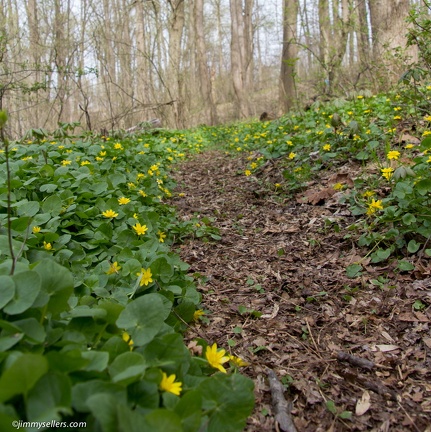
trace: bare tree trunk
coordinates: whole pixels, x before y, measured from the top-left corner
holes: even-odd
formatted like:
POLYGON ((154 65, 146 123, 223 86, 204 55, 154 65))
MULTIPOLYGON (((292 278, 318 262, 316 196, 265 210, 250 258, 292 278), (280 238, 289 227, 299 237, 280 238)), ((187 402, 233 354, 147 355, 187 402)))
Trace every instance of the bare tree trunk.
POLYGON ((298 4, 298 0, 284 0, 283 11, 283 42, 281 62, 280 82, 279 103, 281 112, 286 112, 293 107, 296 97, 295 80, 297 56, 296 34, 297 30, 298 4))
MULTIPOLYGON (((26 3, 27 7, 27 12, 29 32, 29 42, 30 58, 32 59, 35 72, 33 83, 40 83, 42 76, 40 69, 41 64, 40 53, 40 46, 39 29, 38 20, 39 22, 37 4, 35 0, 30 0, 26 3)), ((36 124, 39 124, 39 106, 37 105, 34 110, 34 119, 36 124)))
POLYGON ((393 48, 405 46, 406 41, 405 34, 406 25, 405 21, 410 7, 410 0, 369 0, 372 33, 373 49, 373 53, 375 60, 379 59, 384 50, 389 50, 393 48))
POLYGON ((325 72, 325 83, 324 92, 329 94, 329 89, 330 83, 328 74, 329 56, 330 25, 329 9, 329 5, 328 0, 319 0, 318 4, 319 24, 320 39, 319 40, 319 52, 320 62, 325 72))
MULTIPOLYGON (((235 103, 240 117, 247 117, 251 114, 247 94, 250 75, 246 68, 250 66, 248 55, 251 49, 245 45, 249 40, 249 36, 246 37, 246 28, 244 21, 246 16, 243 12, 242 0, 230 0, 231 22, 231 67, 234 91, 235 91, 235 103)), ((245 0, 246 2, 253 0, 245 0)), ((246 19, 250 19, 248 15, 246 19)))
POLYGON ((216 107, 213 100, 211 85, 211 80, 209 74, 207 59, 206 47, 204 33, 204 23, 203 0, 195 0, 194 17, 195 26, 196 48, 198 67, 198 75, 200 87, 200 93, 205 105, 205 121, 208 121, 212 125, 217 124, 217 116, 216 107))
POLYGON ((63 121, 67 116, 66 96, 67 88, 67 73, 66 69, 67 65, 66 52, 67 46, 66 48, 65 27, 66 23, 62 9, 61 0, 55 0, 54 5, 54 31, 55 35, 54 50, 54 59, 56 67, 57 77, 57 99, 59 103, 58 116, 58 122, 63 121))
POLYGON ((170 97, 175 101, 173 104, 174 118, 175 124, 177 128, 185 128, 184 107, 184 102, 182 92, 182 79, 180 67, 181 65, 181 44, 185 20, 185 7, 184 0, 168 0, 171 9, 170 14, 169 37, 169 64, 168 71, 170 97))
POLYGON ((367 15, 367 9, 366 4, 367 0, 357 0, 358 16, 359 25, 358 46, 358 53, 360 61, 363 64, 367 63, 371 57, 370 52, 370 42, 369 44, 370 36, 367 15))
MULTIPOLYGON (((146 11, 144 8, 144 2, 140 1, 135 2, 136 12, 136 52, 135 56, 136 66, 136 78, 135 82, 136 86, 136 97, 142 107, 150 102, 150 91, 149 70, 152 68, 147 59, 147 37, 145 27, 145 20, 147 16, 146 11)), ((143 118, 142 120, 147 120, 147 118, 143 118)))

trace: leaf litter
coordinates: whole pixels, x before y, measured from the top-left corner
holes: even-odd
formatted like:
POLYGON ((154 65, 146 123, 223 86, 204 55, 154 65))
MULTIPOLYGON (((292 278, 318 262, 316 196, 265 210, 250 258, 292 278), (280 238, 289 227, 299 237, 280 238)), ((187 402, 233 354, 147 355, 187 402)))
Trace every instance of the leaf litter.
MULTIPOLYGON (((430 308, 418 312, 411 307, 414 300, 431 297, 431 265, 425 260, 414 274, 395 272, 393 266, 380 267, 361 261, 367 271, 354 278, 347 278, 345 267, 365 255, 347 233, 347 228, 355 220, 332 192, 331 185, 342 178, 347 184, 351 181, 345 170, 310 182, 307 190, 290 199, 283 198, 254 179, 243 175, 245 157, 234 157, 217 150, 209 150, 178 166, 173 174, 178 185, 173 203, 182 219, 188 220, 195 216, 209 219, 220 232, 221 241, 193 238, 178 245, 180 255, 190 266, 190 275, 195 277, 203 297, 202 305, 208 320, 190 328, 187 335, 192 350, 196 338, 203 337, 210 343, 216 343, 250 364, 241 371, 254 380, 256 405, 245 430, 249 432, 281 430, 276 420, 267 374, 268 369, 273 370, 285 389, 284 396, 291 407, 291 417, 298 431, 431 431, 431 367, 430 308), (378 285, 371 282, 383 274, 391 281, 378 285), (338 229, 333 231, 328 221, 336 221, 338 229)), ((277 174, 276 167, 262 174, 268 178, 277 174)))

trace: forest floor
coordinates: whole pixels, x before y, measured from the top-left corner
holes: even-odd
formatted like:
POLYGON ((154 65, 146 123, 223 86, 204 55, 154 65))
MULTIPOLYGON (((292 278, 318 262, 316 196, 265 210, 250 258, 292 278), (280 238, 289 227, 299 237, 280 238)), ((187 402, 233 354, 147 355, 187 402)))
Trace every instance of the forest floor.
POLYGON ((342 176, 346 182, 355 175, 355 165, 341 166, 338 172, 323 172, 310 183, 307 190, 289 199, 262 186, 262 180, 270 177, 273 182, 280 176, 276 163, 265 166, 258 179, 244 176, 245 157, 234 157, 217 150, 209 150, 180 165, 173 174, 178 185, 173 203, 182 219, 189 219, 194 216, 213 218, 213 225, 220 230, 221 241, 192 238, 180 246, 180 257, 190 265, 190 274, 197 278, 208 320, 190 328, 186 336, 189 341, 200 336, 250 363, 242 372, 254 380, 256 407, 245 428, 249 432, 282 430, 274 419, 274 408, 267 376, 268 368, 274 371, 285 387, 284 395, 292 404, 291 416, 298 431, 431 431, 431 341, 430 328, 431 310, 416 311, 412 306, 419 290, 431 297, 431 268, 429 259, 416 262, 416 273, 397 273, 388 263, 384 266, 369 265, 363 260, 367 273, 355 279, 346 277, 346 266, 360 260, 367 252, 359 250, 347 229, 355 220, 346 207, 338 202, 337 195, 324 193, 342 176))

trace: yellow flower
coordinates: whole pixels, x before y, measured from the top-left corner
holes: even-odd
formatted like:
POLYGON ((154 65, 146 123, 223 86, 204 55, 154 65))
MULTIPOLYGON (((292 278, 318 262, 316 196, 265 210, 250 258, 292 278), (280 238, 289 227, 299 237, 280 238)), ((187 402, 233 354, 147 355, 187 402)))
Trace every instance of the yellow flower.
POLYGON ((203 310, 199 309, 195 311, 193 315, 193 321, 197 322, 200 318, 200 317, 205 315, 205 312, 203 310))
POLYGON ((123 145, 122 147, 121 143, 115 143, 114 145, 114 149, 119 150, 123 150, 123 145))
POLYGON ((138 216, 137 213, 134 213, 133 216, 134 219, 138 220, 138 216))
POLYGON ((364 96, 363 95, 359 95, 358 94, 357 99, 363 99, 364 96))
POLYGON ((160 231, 160 229, 157 233, 157 234, 159 237, 159 242, 163 243, 165 238, 168 236, 163 232, 160 231))
POLYGON ((102 215, 107 218, 116 218, 118 215, 119 214, 115 212, 111 209, 109 210, 105 210, 107 211, 102 212, 102 215))
POLYGON ((431 131, 424 131, 422 135, 423 136, 427 136, 431 135, 431 131))
POLYGON ((229 359, 235 366, 240 367, 244 367, 249 365, 249 363, 243 360, 239 357, 233 356, 234 355, 229 355, 229 359))
POLYGON ((296 157, 296 153, 292 152, 288 155, 288 158, 292 160, 293 159, 296 157))
POLYGON ((102 157, 97 156, 96 159, 96 161, 100 161, 99 162, 104 160, 104 158, 102 157))
POLYGON ((178 196, 180 197, 184 197, 185 195, 185 193, 179 193, 178 196))
POLYGON ((122 337, 122 338, 129 346, 131 351, 133 348, 134 343, 131 337, 127 332, 123 332, 122 337))
POLYGON ((323 146, 323 150, 327 151, 331 150, 331 146, 330 144, 326 144, 323 146))
POLYGON ((120 197, 118 200, 119 205, 124 205, 129 203, 130 201, 130 199, 125 197, 120 197))
POLYGON ((71 164, 73 162, 69 160, 62 160, 62 162, 61 162, 63 166, 66 166, 71 164))
POLYGON ((293 142, 289 140, 285 143, 289 146, 293 146, 293 142))
POLYGON ((118 264, 118 262, 113 262, 115 263, 110 264, 110 268, 109 269, 106 273, 106 274, 110 275, 118 272, 121 268, 118 264))
POLYGON ((376 200, 372 199, 372 202, 368 204, 368 206, 367 215, 371 215, 375 213, 375 212, 379 210, 383 210, 383 205, 381 200, 376 200))
POLYGON ((47 243, 46 241, 43 242, 44 246, 43 244, 44 249, 50 251, 48 250, 52 250, 52 245, 51 243, 47 243))
POLYGON ((429 116, 425 116, 424 119, 426 121, 431 122, 431 115, 427 115, 429 116))
POLYGON ((176 376, 177 375, 173 374, 168 377, 166 373, 162 371, 162 380, 159 386, 160 390, 169 392, 179 396, 182 390, 182 383, 180 382, 175 382, 176 376))
POLYGON ((430 155, 426 162, 429 163, 431 163, 431 157, 430 155))
POLYGON ((403 118, 401 116, 397 115, 398 116, 394 116, 393 119, 396 120, 400 120, 403 118))
POLYGON ((400 152, 395 150, 394 150, 387 152, 387 158, 390 160, 395 160, 399 159, 400 155, 400 152))
POLYGON ((139 190, 138 193, 143 197, 147 197, 147 195, 143 190, 139 190))
POLYGON ((141 286, 145 285, 146 287, 149 283, 153 282, 151 269, 149 268, 147 269, 141 268, 141 272, 136 274, 137 276, 141 277, 140 282, 140 286, 141 286))
POLYGON ((251 175, 251 171, 247 169, 247 170, 244 171, 244 173, 246 176, 250 176, 251 175))
POLYGON ((136 233, 136 234, 140 235, 144 235, 148 229, 146 225, 141 225, 140 223, 136 223, 132 228, 133 228, 136 233))
POLYGON ((403 108, 400 107, 394 107, 394 111, 399 111, 403 108))
POLYGON ((409 149, 414 148, 414 144, 413 144, 409 143, 411 144, 406 144, 404 148, 407 149, 409 149))
POLYGON ((275 188, 280 188, 281 186, 281 184, 280 183, 276 183, 274 184, 275 188))
POLYGON ((368 198, 376 194, 375 193, 374 191, 367 190, 369 191, 365 191, 362 195, 364 196, 362 197, 368 198))
POLYGON ((221 365, 226 362, 229 361, 229 357, 225 355, 226 351, 223 349, 217 350, 217 345, 215 342, 211 347, 207 346, 205 355, 207 360, 211 367, 212 367, 219 370, 224 373, 227 373, 226 369, 221 365))
POLYGON ((80 165, 83 166, 91 164, 90 163, 90 161, 82 161, 80 165))
POLYGON ((341 183, 337 183, 333 185, 333 189, 336 190, 342 190, 344 187, 345 186, 341 183))
POLYGON ((32 232, 35 234, 40 232, 41 230, 42 229, 38 226, 34 226, 32 229, 32 232))
POLYGON ((381 171, 383 177, 388 180, 392 177, 394 170, 392 167, 387 167, 389 168, 382 168, 381 171))
POLYGON ((99 156, 103 157, 106 156, 106 151, 100 151, 99 154, 99 156))
POLYGON ((136 186, 133 182, 129 182, 128 184, 127 182, 127 186, 130 188, 128 189, 132 189, 136 187, 136 186))

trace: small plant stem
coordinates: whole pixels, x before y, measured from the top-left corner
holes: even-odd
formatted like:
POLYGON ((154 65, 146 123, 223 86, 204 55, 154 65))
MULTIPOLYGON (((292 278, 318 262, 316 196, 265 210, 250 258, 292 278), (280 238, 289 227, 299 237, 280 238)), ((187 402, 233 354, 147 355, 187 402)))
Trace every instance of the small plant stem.
POLYGON ((12 209, 11 208, 11 176, 9 158, 9 141, 5 138, 4 133, 3 126, 0 129, 0 137, 5 147, 6 170, 7 178, 7 222, 8 240, 11 257, 12 263, 10 273, 10 275, 13 275, 15 270, 15 257, 13 249, 12 237, 11 220, 12 209))

